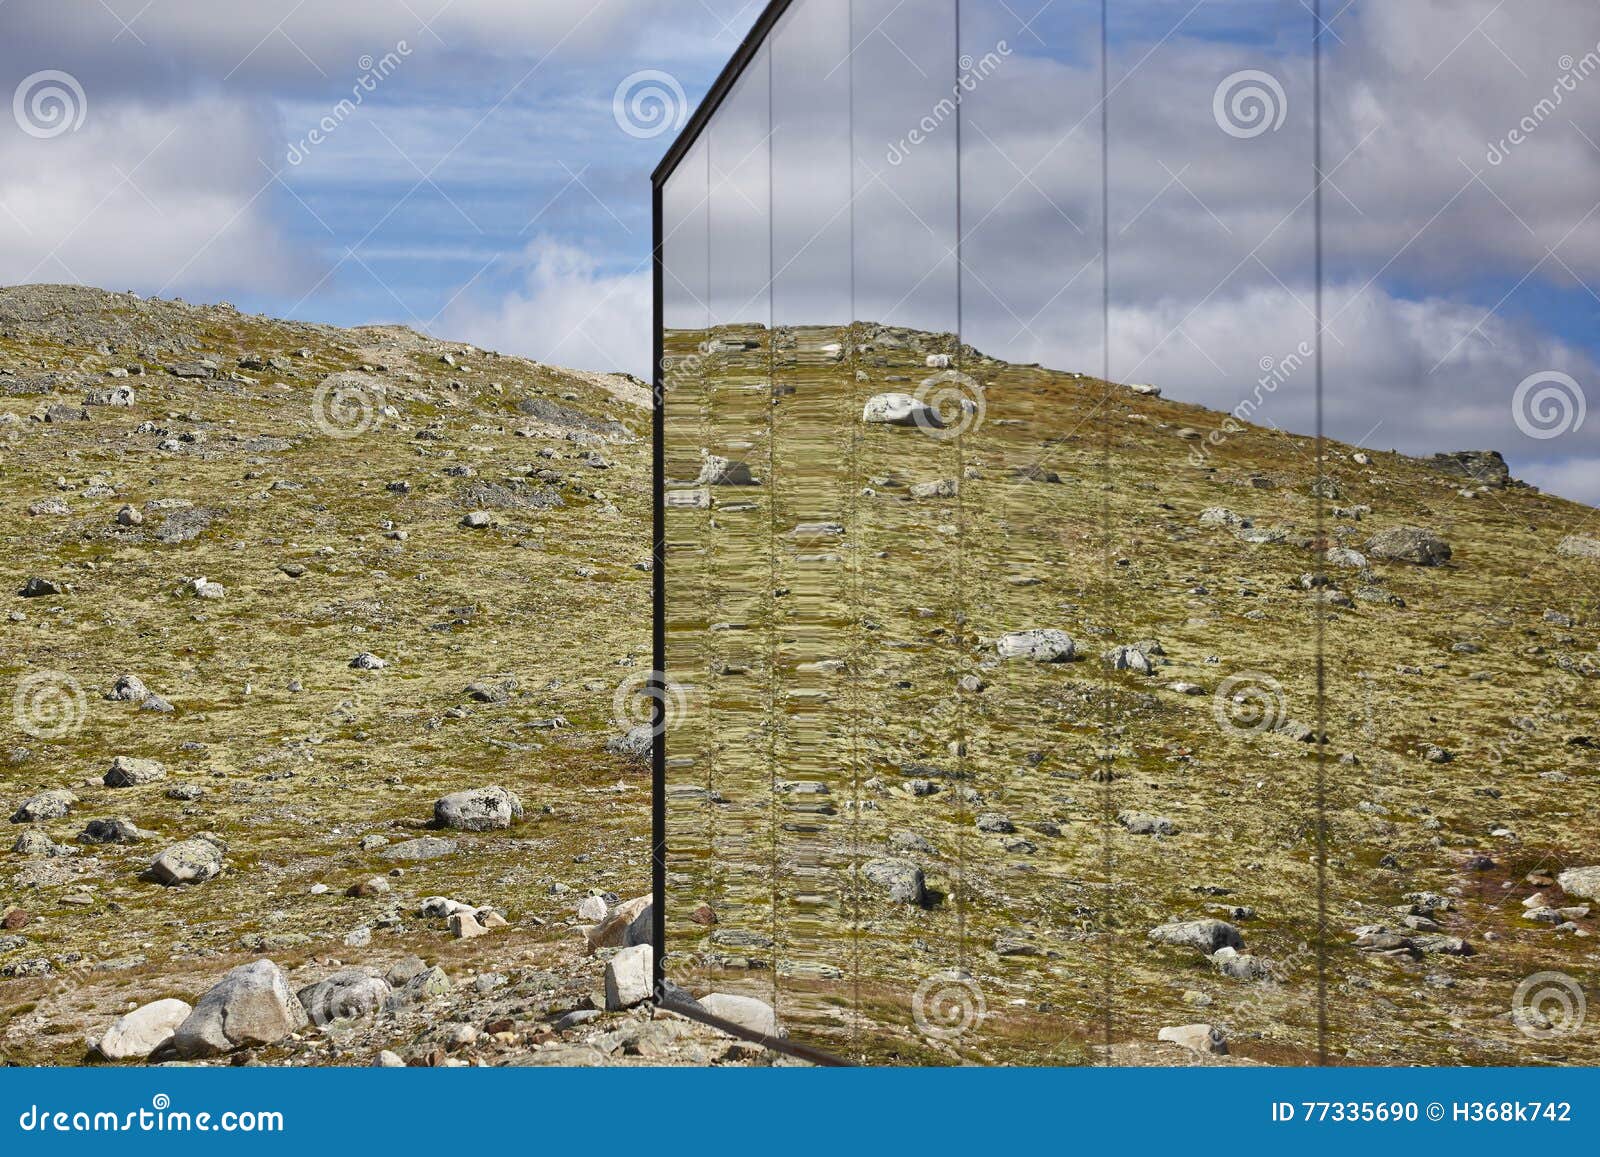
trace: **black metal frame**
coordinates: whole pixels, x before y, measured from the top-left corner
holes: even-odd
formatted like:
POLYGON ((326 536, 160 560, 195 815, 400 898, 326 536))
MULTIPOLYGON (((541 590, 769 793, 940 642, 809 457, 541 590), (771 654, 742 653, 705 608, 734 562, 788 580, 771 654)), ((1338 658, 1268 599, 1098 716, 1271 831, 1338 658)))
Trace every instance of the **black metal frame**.
POLYGON ((829 1068, 848 1064, 826 1052, 779 1038, 768 1038, 711 1015, 694 1003, 685 1003, 665 984, 667 843, 666 826, 666 641, 665 618, 666 593, 664 307, 664 187, 757 55, 765 40, 796 0, 771 0, 652 175, 653 283, 653 603, 653 655, 652 696, 654 700, 652 759, 652 934, 654 981, 657 1006, 781 1053, 829 1068))

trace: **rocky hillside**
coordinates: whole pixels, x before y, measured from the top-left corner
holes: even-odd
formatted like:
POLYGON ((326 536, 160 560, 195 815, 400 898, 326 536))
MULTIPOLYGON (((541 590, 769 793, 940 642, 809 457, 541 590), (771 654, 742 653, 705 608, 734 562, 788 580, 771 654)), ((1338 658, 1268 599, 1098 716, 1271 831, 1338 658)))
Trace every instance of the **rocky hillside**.
MULTIPOLYGON (((577 929, 648 888, 649 774, 637 742, 624 742, 649 665, 648 391, 630 378, 563 371, 390 328, 345 331, 76 287, 0 289, 0 550, 5 616, 0 625, 0 802, 12 824, 0 850, 0 1055, 22 1063, 102 1060, 89 1041, 122 1059, 168 1047, 182 1009, 226 1007, 228 992, 298 993, 246 1041, 271 1061, 367 1064, 384 1048, 412 1062, 595 1063, 626 1058, 722 1060, 731 1042, 604 1011, 603 967, 577 929), (183 1001, 147 1012, 108 1035, 116 1017, 159 1000, 183 1001)), ((184 1056, 234 1052, 195 1014, 184 1056)))
POLYGON ((870 1061, 1089 1063, 1105 1043, 1179 1056, 1226 1046, 1235 1058, 1278 1063, 1513 1064, 1600 1062, 1593 1006, 1600 865, 1600 512, 1518 484, 1491 450, 1419 458, 1334 443, 1319 468, 1316 441, 1163 397, 1161 389, 994 361, 944 336, 859 324, 843 329, 738 327, 668 336, 668 677, 685 682, 683 722, 669 733, 669 972, 693 990, 737 991, 774 1000, 794 1035, 870 1061))

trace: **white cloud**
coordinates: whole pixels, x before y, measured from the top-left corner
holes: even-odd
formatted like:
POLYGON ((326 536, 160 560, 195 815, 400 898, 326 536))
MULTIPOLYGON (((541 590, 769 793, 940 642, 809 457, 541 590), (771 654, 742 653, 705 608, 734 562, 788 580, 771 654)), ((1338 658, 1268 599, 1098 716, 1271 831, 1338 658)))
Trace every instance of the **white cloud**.
POLYGON ((603 371, 626 371, 650 379, 652 298, 649 272, 608 272, 586 250, 541 237, 529 245, 518 261, 523 274, 521 286, 493 300, 466 294, 447 310, 434 328, 441 336, 468 340, 480 346, 527 357, 549 364, 603 371))
POLYGON ((0 132, 0 284, 27 281, 77 281, 112 288, 138 288, 145 291, 230 293, 239 289, 286 288, 315 280, 311 262, 288 247, 273 216, 276 193, 258 159, 276 128, 248 105, 219 97, 203 97, 177 104, 92 104, 80 130, 41 140, 17 131, 0 132))

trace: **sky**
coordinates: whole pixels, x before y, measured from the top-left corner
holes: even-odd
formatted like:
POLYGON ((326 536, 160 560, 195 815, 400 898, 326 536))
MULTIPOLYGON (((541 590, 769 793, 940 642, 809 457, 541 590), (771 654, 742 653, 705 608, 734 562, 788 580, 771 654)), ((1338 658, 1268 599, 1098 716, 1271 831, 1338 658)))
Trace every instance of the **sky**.
MULTIPOLYGON (((335 324, 396 323, 557 364, 649 374, 649 174, 761 7, 724 0, 0 0, 0 96, 13 95, 11 118, 0 117, 0 282, 78 282, 335 324)), ((878 320, 948 328, 957 317, 968 341, 995 355, 1160 384, 1169 394, 1301 433, 1314 428, 1316 396, 1300 350, 1316 340, 1311 14, 1302 0, 1153 0, 1110 6, 1107 137, 1101 132, 1099 4, 1085 0, 965 0, 960 50, 976 58, 1006 46, 998 67, 968 94, 957 126, 940 122, 897 163, 888 154, 951 88, 932 62, 956 58, 953 0, 855 0, 855 45, 825 69, 828 15, 851 11, 849 0, 807 0, 818 43, 785 29, 770 86, 725 115, 745 143, 709 203, 732 236, 757 237, 771 222, 738 220, 750 205, 786 220, 792 257, 764 270, 772 316, 836 299, 839 255, 801 226, 853 180, 858 309, 878 320), (1103 347, 1101 298, 1109 287, 1111 348, 1103 347), (827 122, 849 108, 854 85, 855 130, 827 122), (1111 239, 1109 264, 1099 261, 1102 224, 1111 239)), ((1519 476, 1572 498, 1600 504, 1600 416, 1586 414, 1600 377, 1600 79, 1582 72, 1600 50, 1600 8, 1590 0, 1544 0, 1536 7, 1485 0, 1323 0, 1327 413, 1330 434, 1382 450, 1501 449, 1519 476)))

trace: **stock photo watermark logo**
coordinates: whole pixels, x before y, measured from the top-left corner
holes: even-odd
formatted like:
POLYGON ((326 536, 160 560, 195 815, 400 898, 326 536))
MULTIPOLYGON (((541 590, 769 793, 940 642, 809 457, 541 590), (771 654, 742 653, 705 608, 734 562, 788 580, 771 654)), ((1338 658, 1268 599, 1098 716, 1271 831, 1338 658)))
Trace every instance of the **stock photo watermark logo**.
POLYGON ((18 683, 13 696, 13 719, 19 730, 35 739, 49 741, 71 738, 81 730, 87 716, 87 697, 81 685, 70 675, 57 671, 43 671, 24 676, 18 683))
POLYGON ((1315 355, 1315 348, 1308 342, 1303 341, 1288 355, 1282 359, 1264 355, 1259 364, 1262 375, 1251 395, 1240 402, 1218 429, 1209 434, 1203 443, 1192 448, 1189 453, 1190 464, 1201 468, 1208 465, 1212 451, 1225 445, 1230 437, 1247 432, 1244 423, 1251 422, 1272 396, 1292 379, 1315 355))
POLYGON ((988 416, 985 390, 970 376, 957 370, 946 370, 923 381, 915 394, 914 420, 919 430, 939 440, 953 440, 980 430, 988 416))
POLYGON ((663 960, 663 973, 667 982, 691 995, 708 987, 716 974, 715 962, 706 956, 691 952, 669 952, 663 960))
POLYGON ((961 56, 958 64, 959 77, 949 96, 941 98, 933 107, 905 136, 890 144, 886 154, 887 163, 896 168, 905 162, 915 150, 939 132, 940 128, 958 114, 964 96, 975 92, 981 84, 996 73, 1013 52, 1008 42, 1003 40, 997 43, 995 48, 978 59, 969 54, 961 56))
POLYGON ((1513 416, 1518 429, 1529 438, 1544 441, 1581 431, 1587 416, 1587 402, 1584 390, 1572 376, 1558 371, 1545 371, 1528 377, 1516 389, 1513 399, 1513 416))
POLYGON ((26 134, 37 139, 50 139, 80 129, 86 120, 88 105, 86 93, 79 81, 69 73, 58 70, 43 70, 25 77, 15 90, 13 98, 13 114, 18 127, 26 134))
POLYGON ((370 54, 362 55, 357 62, 360 73, 351 89, 351 96, 340 100, 309 132, 291 144, 285 160, 292 166, 300 166, 315 148, 324 143, 364 104, 367 97, 377 92, 382 83, 396 72, 413 51, 407 41, 399 40, 393 50, 376 59, 370 54))
POLYGON ((1511 1018, 1518 1030, 1531 1039, 1549 1040, 1571 1035, 1580 1031, 1586 1022, 1587 1002, 1582 986, 1568 974, 1557 972, 1541 972, 1528 977, 1518 986, 1513 997, 1511 1018))
POLYGON ((685 687, 669 680, 663 672, 652 671, 635 674, 624 680, 615 691, 613 702, 613 721, 621 731, 630 732, 643 728, 650 730, 653 736, 659 738, 683 721, 689 713, 689 696, 685 687))
POLYGON ((927 1038, 948 1043, 957 1041, 969 1033, 980 1029, 987 1016, 987 1007, 982 989, 970 975, 955 969, 935 974, 922 982, 915 991, 912 1003, 913 1021, 919 1032, 927 1038))
POLYGON ((1225 731, 1248 737, 1259 737, 1294 726, 1285 689, 1278 680, 1260 672, 1243 672, 1225 679, 1214 695, 1213 709, 1217 724, 1225 731))
POLYGON ((314 426, 326 436, 342 440, 353 439, 377 430, 389 412, 386 389, 381 385, 367 380, 335 375, 319 385, 312 399, 312 418, 314 426))
POLYGON ((1213 110, 1216 123, 1228 135, 1241 140, 1253 139, 1281 129, 1286 122, 1288 111, 1288 99, 1282 84, 1270 73, 1252 69, 1233 73, 1222 81, 1214 93, 1213 110))
POLYGON ((1576 93, 1582 84, 1600 70, 1600 43, 1580 59, 1569 54, 1561 56, 1557 63, 1561 73, 1552 87, 1551 95, 1537 102, 1526 116, 1502 138, 1489 144, 1486 158, 1489 164, 1497 167, 1505 163, 1515 149, 1528 141, 1564 104, 1568 96, 1576 93))
POLYGON ((687 93, 676 77, 664 71, 651 69, 635 72, 622 80, 613 95, 613 116, 619 128, 636 139, 649 140, 681 129, 687 121, 689 111, 687 93))

